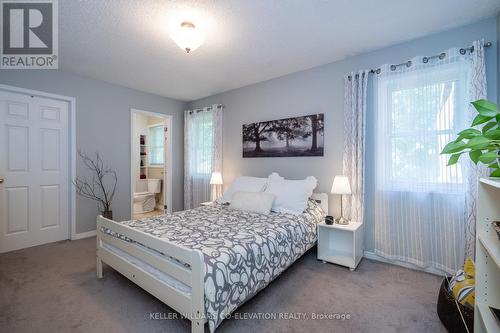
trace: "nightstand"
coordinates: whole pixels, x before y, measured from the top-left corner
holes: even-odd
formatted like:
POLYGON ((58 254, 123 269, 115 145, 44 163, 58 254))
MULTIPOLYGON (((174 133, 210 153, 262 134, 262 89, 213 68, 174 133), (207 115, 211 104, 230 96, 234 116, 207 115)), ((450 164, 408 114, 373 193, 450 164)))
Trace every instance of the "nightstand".
POLYGON ((200 206, 208 206, 214 203, 212 202, 214 201, 210 201, 208 202, 204 202, 200 203, 200 206))
POLYGON ((323 222, 318 225, 318 246, 317 259, 327 262, 349 267, 352 272, 357 266, 363 255, 364 246, 363 245, 363 224, 358 222, 351 222, 346 225, 335 224, 327 225, 323 222))

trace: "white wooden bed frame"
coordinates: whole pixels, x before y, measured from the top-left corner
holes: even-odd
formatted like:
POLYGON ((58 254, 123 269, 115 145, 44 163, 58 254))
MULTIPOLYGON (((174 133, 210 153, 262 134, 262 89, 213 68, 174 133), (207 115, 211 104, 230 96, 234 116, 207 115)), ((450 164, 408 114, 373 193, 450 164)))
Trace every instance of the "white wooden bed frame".
MULTIPOLYGON (((151 235, 106 218, 100 215, 97 219, 97 278, 103 278, 103 262, 110 266, 170 307, 184 316, 191 321, 191 333, 204 333, 204 325, 207 321, 204 306, 204 257, 200 251, 185 248, 165 240, 161 240, 151 235), (183 283, 191 288, 191 295, 187 294, 166 283, 147 271, 133 263, 126 258, 106 248, 104 244, 110 245, 134 257, 183 283), (147 250, 144 246, 155 250, 190 265, 190 268, 171 260, 167 260, 154 252, 147 250), (105 228, 113 232, 124 236, 141 244, 126 241, 103 232, 100 228, 105 228)), ((320 201, 321 207, 328 213, 328 195, 324 193, 313 194, 312 198, 320 201)))

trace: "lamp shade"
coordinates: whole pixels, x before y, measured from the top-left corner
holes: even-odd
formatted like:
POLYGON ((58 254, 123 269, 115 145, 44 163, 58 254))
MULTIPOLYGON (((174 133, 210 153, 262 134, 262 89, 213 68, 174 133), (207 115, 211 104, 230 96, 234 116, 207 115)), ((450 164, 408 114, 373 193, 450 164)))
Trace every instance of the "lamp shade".
POLYGON ((331 192, 333 194, 351 194, 351 188, 347 176, 335 176, 332 187, 331 192))
POLYGON ((212 185, 222 185, 223 183, 222 176, 220 172, 213 172, 211 176, 210 183, 212 185))

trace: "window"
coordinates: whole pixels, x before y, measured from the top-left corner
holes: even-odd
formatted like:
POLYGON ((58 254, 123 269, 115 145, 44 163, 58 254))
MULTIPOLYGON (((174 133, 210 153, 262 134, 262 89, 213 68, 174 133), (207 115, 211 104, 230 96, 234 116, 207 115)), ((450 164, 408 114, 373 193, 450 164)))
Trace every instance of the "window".
POLYGON ((153 166, 162 166, 164 163, 164 127, 161 123, 161 125, 157 125, 149 127, 149 164, 153 166))
POLYGON ((213 117, 210 113, 204 112, 200 112, 192 117, 192 155, 192 171, 193 175, 204 176, 210 176, 212 172, 213 144, 213 137, 214 133, 213 124, 213 117))
POLYGON ((220 195, 220 187, 215 187, 210 186, 210 180, 212 172, 221 172, 222 166, 222 105, 215 105, 201 109, 189 110, 184 111, 184 208, 189 209, 197 206, 201 203, 209 200, 213 200, 220 195))
POLYGON ((465 127, 465 111, 467 104, 465 91, 467 72, 458 64, 449 64, 438 67, 433 67, 407 72, 390 74, 380 80, 378 87, 378 140, 377 147, 379 163, 379 185, 385 189, 409 191, 436 191, 453 188, 459 188, 463 182, 462 170, 460 165, 452 167, 447 166, 448 157, 440 154, 445 145, 454 138, 459 131, 465 127))

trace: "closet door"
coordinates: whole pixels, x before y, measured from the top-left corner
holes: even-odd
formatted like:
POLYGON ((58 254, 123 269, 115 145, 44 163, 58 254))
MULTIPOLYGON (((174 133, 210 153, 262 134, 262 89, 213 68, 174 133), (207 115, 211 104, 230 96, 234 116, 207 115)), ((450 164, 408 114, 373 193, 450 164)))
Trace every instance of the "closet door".
POLYGON ((14 93, 0 91, 0 253, 37 245, 68 239, 69 211, 69 202, 68 197, 70 183, 69 179, 68 128, 68 103, 61 101, 14 93))

